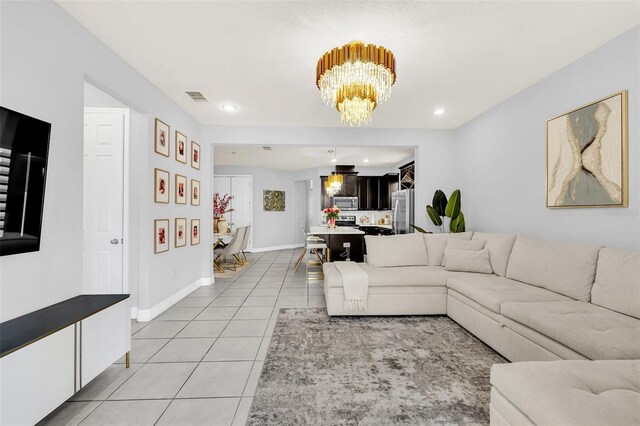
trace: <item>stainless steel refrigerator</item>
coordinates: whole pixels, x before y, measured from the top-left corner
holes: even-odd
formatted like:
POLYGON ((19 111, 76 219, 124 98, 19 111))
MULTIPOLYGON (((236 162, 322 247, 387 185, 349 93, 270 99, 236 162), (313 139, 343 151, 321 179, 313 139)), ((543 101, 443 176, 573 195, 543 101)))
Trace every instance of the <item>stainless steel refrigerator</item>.
POLYGON ((406 189, 392 193, 393 225, 393 230, 395 234, 405 234, 413 232, 413 228, 411 226, 414 222, 414 189, 406 189))

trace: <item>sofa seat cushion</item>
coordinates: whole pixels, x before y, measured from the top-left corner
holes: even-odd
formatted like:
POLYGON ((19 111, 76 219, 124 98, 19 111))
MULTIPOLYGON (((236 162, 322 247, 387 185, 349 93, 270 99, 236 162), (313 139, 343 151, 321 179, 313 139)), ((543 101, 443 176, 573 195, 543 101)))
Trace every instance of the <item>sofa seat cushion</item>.
POLYGON ((557 302, 533 303, 512 302, 503 304, 500 311, 502 315, 545 335, 590 359, 596 360, 609 359, 640 359, 640 320, 589 303, 576 301, 561 301, 557 302))
MULTIPOLYGON (((368 274, 369 280, 369 287, 419 286, 440 286, 445 287, 448 279, 454 277, 472 276, 476 274, 468 273, 446 271, 442 266, 416 266, 394 267, 376 267, 363 263, 358 265, 368 274)), ((323 268, 324 274, 328 287, 343 287, 342 276, 333 263, 324 263, 323 268)))
POLYGON ((640 361, 636 360, 592 361, 572 360, 567 361, 523 362, 508 364, 496 364, 492 366, 490 380, 493 387, 537 425, 574 425, 578 426, 599 425, 640 425, 640 361))
POLYGON ((519 301, 536 301, 569 300, 569 298, 538 287, 532 286, 506 278, 490 275, 475 274, 473 277, 455 277, 450 279, 447 283, 448 287, 469 298, 496 313, 500 313, 500 307, 504 302, 519 301))

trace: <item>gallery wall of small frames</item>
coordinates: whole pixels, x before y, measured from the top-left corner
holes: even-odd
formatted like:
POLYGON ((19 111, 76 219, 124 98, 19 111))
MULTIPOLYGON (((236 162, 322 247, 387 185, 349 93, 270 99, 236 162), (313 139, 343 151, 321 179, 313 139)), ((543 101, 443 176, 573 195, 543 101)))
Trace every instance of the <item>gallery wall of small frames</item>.
MULTIPOLYGON (((170 171, 159 168, 154 168, 154 202, 160 204, 170 204, 183 205, 200 206, 200 181, 187 175, 191 173, 199 173, 201 160, 200 145, 193 141, 189 142, 188 136, 176 129, 172 142, 170 126, 156 117, 155 123, 154 152, 170 159, 173 146, 175 161, 184 165, 191 165, 185 167, 183 173, 175 173, 172 181, 170 171)), ((186 247, 188 242, 192 246, 200 243, 200 220, 196 218, 177 217, 172 219, 163 218, 154 220, 154 253, 158 254, 169 251, 170 247, 171 234, 173 233, 173 244, 174 248, 186 247)))

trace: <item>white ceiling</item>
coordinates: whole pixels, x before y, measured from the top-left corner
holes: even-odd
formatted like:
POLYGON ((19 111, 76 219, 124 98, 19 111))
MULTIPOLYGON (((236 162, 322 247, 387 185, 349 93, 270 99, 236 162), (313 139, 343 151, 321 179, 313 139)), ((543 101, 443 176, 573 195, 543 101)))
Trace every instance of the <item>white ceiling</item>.
POLYGON ((316 61, 325 51, 353 40, 361 40, 385 46, 396 54, 398 79, 390 99, 374 112, 372 127, 407 128, 455 128, 636 25, 640 23, 640 2, 583 1, 552 2, 460 1, 400 2, 261 1, 68 1, 58 0, 62 7, 160 89, 203 124, 232 125, 340 126, 338 113, 322 103, 315 82, 316 61), (184 90, 200 90, 211 102, 204 104, 193 103, 184 90), (221 104, 236 104, 240 109, 233 114, 222 111, 221 104), (434 116, 431 111, 439 107, 447 109, 444 115, 434 116))
POLYGON ((262 146, 235 145, 231 146, 214 145, 214 162, 216 166, 255 166, 266 167, 288 171, 294 171, 318 167, 333 167, 337 165, 355 165, 357 169, 368 167, 390 167, 415 154, 413 148, 361 148, 339 147, 335 150, 337 163, 331 163, 332 154, 327 151, 336 149, 332 147, 316 147, 273 145, 271 151, 264 150, 262 146), (365 159, 369 160, 366 164, 365 159))

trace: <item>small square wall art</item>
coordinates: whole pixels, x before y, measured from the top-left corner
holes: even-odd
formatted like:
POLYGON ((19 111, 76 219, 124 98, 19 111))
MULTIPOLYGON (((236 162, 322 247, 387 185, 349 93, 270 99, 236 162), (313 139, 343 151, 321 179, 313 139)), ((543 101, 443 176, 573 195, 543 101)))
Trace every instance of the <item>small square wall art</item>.
POLYGON ((198 206, 200 205, 200 183, 198 180, 192 179, 191 182, 191 205, 198 206))
POLYGON ((161 169, 155 168, 154 171, 154 202, 159 203, 169 203, 169 189, 170 191, 169 180, 170 176, 169 172, 161 169))
POLYGON ((174 244, 176 248, 186 246, 187 237, 186 233, 187 233, 187 218, 176 218, 175 221, 175 231, 174 229, 175 235, 174 244))
POLYGON ((156 219, 154 222, 154 253, 160 253, 165 252, 169 250, 169 219, 156 219))
POLYGON ((187 200, 186 193, 187 183, 187 179, 184 175, 175 174, 175 204, 186 204, 187 200))
POLYGON ((187 162, 187 137, 176 129, 175 134, 175 146, 176 144, 175 150, 176 152, 175 157, 177 161, 186 164, 187 162))
POLYGON ((159 119, 157 117, 155 120, 155 142, 154 146, 155 152, 164 156, 169 157, 170 149, 169 145, 170 143, 170 126, 159 119))
POLYGON ((201 233, 200 224, 200 220, 198 219, 192 219, 191 222, 191 245, 196 245, 200 243, 200 231, 201 233))
POLYGON ((285 211, 285 202, 286 198, 285 195, 285 191, 271 190, 263 190, 263 211, 269 211, 280 212, 285 211))
POLYGON ((200 161, 201 157, 200 152, 200 145, 193 141, 191 143, 191 166, 196 169, 200 169, 200 161))
POLYGON ((547 175, 546 196, 546 206, 570 208, 585 207, 628 207, 628 128, 627 91, 622 91, 551 119, 547 121, 546 171, 547 175))

